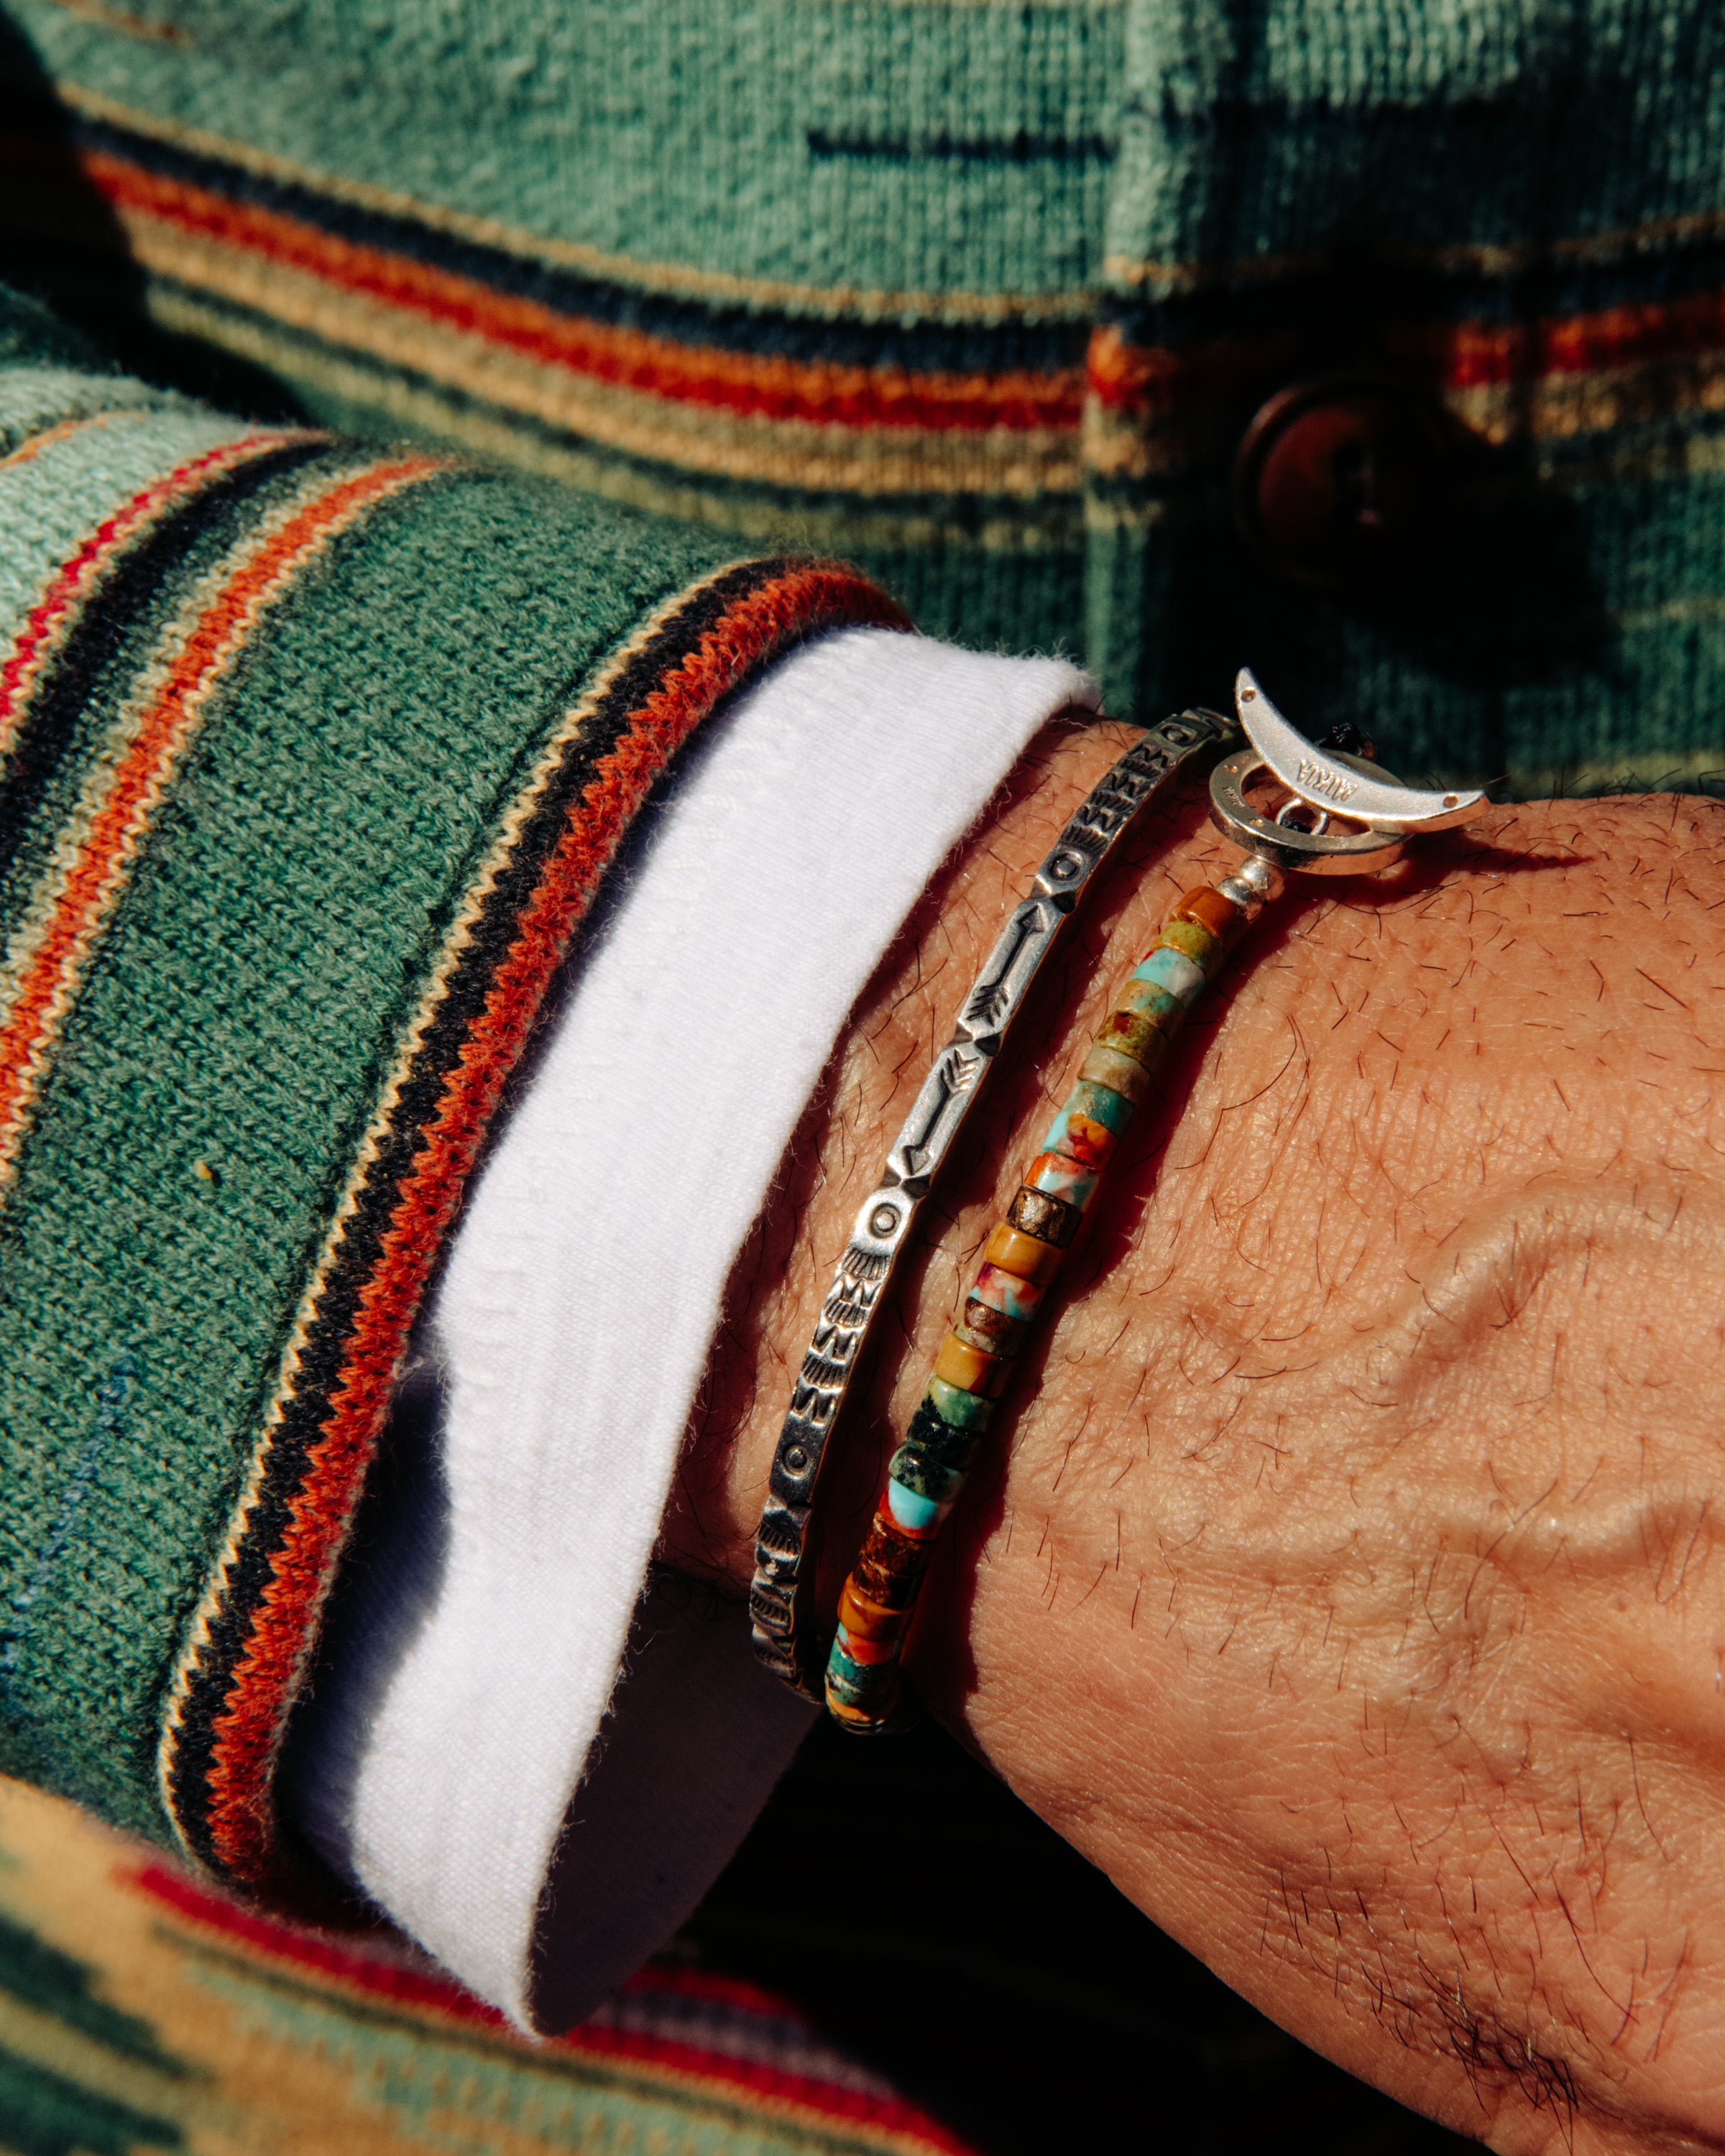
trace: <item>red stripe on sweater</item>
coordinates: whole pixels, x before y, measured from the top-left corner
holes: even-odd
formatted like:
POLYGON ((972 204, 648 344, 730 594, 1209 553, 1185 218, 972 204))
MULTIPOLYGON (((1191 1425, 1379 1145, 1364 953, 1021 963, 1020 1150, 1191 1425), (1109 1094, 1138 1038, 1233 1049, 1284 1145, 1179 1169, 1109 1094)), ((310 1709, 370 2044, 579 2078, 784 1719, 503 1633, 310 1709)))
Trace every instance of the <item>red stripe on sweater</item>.
MULTIPOLYGON (((655 2067, 855 2128, 871 2128, 948 2156, 971 2156, 970 2148, 919 2108, 902 2099, 842 2087, 814 2074, 769 2065, 659 2033, 583 2024, 540 2048, 528 2046, 502 2015, 449 1980, 382 1953, 368 1954, 278 1923, 212 1894, 163 1864, 150 1863, 121 1873, 122 1879, 159 1904, 241 1950, 408 2013, 452 2021, 520 2049, 527 2059, 575 2056, 655 2067)), ((693 1996, 747 2020, 809 2026, 797 2005, 738 1979, 699 1970, 660 1969, 649 1966, 628 1980, 622 1990, 629 1997, 693 1996)))
MULTIPOLYGON (((1386 355, 1416 371, 1440 390, 1456 391, 1518 382, 1555 381, 1634 367, 1664 364, 1725 352, 1725 294, 1710 294, 1505 326, 1470 321, 1390 324, 1382 332, 1386 355)), ((1219 339, 1176 348, 1138 345, 1111 324, 1094 331, 1086 358, 1090 393, 1106 408, 1148 414, 1199 404, 1216 404, 1245 391, 1259 391, 1297 358, 1297 341, 1292 331, 1256 340, 1219 339)))
POLYGON ((1476 322, 1420 324, 1393 331, 1388 341, 1396 357, 1418 365, 1443 388, 1461 389, 1582 375, 1676 361, 1725 350, 1725 294, 1711 292, 1658 303, 1623 305, 1574 316, 1540 318, 1527 323, 1491 326, 1476 322))
POLYGON ((899 609, 854 572, 820 564, 778 577, 737 602, 645 701, 616 747, 602 760, 544 870, 467 1036, 397 1201, 381 1255, 362 1291, 327 1419, 290 1510, 290 1515, 216 1728, 208 1777, 208 1832, 217 1858, 234 1878, 256 1884, 273 1877, 276 1859, 269 1789, 275 1748, 298 1666, 393 1383, 400 1353, 445 1227, 493 1110, 590 893, 651 785, 701 720, 741 680, 810 626, 870 622, 904 626, 899 609))
MULTIPOLYGON (((289 443, 317 439, 303 430, 272 430, 218 446, 183 464, 139 491, 95 527, 50 578, 21 629, 0 672, 0 757, 9 749, 44 660, 110 567, 128 546, 178 503, 244 462, 289 443)), ((100 424, 105 414, 85 424, 100 424)))
POLYGON ((232 660, 259 610, 276 598, 339 526, 377 497, 444 467, 441 459, 422 458, 379 465, 344 480, 295 514, 252 552, 201 616, 181 647, 110 776, 29 955, 0 1036, 0 1163, 14 1158, 39 1080, 97 935, 121 887, 151 809, 198 719, 205 695, 232 660))
POLYGON ((542 364, 650 395, 745 416, 874 429, 1070 430, 1081 412, 1082 371, 938 373, 801 362, 696 346, 568 315, 468 278, 327 233, 310 223, 157 175, 106 153, 88 152, 81 162, 94 183, 116 207, 316 277, 323 282, 510 349, 542 364))

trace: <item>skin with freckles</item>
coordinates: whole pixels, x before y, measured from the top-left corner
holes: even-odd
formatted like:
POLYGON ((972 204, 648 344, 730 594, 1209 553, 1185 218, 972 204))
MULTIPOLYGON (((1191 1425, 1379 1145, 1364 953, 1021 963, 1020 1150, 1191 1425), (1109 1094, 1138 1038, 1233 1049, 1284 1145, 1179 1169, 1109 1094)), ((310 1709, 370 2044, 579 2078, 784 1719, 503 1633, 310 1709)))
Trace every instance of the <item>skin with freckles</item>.
MULTIPOLYGON (((1383 2088, 1507 2152, 1725 2149, 1725 818, 1709 803, 1666 798, 1493 808, 1378 878, 1298 882, 1252 931, 1132 1128, 1055 1289, 937 1559, 906 1665, 922 1700, 1153 1917, 1289 2029, 1383 2088)), ((1050 730, 940 882, 865 996, 737 1274, 665 1543, 672 1560, 742 1585, 788 1386, 851 1217, 987 947, 1063 816, 1131 737, 1110 726, 1050 730)), ((1238 857, 1209 830, 1197 782, 1136 836, 1057 960, 942 1188, 835 1451, 820 1575, 830 1599, 980 1250, 1091 1036, 1178 893, 1224 875, 1238 857)))

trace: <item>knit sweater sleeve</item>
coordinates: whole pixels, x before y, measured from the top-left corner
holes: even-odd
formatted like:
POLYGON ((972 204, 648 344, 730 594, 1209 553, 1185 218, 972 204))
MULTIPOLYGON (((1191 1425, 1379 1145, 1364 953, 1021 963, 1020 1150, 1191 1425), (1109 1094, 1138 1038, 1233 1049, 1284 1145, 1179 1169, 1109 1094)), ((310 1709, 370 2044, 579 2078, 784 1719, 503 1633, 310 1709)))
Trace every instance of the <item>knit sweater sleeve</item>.
POLYGON ((303 428, 248 426, 108 371, 26 302, 0 315, 0 1438, 8 1503, 0 1535, 0 1768, 73 1796, 125 1827, 185 1849, 227 1882, 308 1906, 274 1797, 279 1747, 412 1328, 466 1177, 574 929, 659 779, 714 708, 801 638, 846 623, 896 624, 895 608, 856 572, 829 564, 737 557, 722 538, 413 449, 359 448, 303 428))
POLYGON ((1095 693, 1065 662, 983 656, 915 636, 860 627, 832 634, 783 658, 710 724, 643 814, 561 979, 530 1065, 511 1091, 420 1326, 374 1488, 338 1588, 321 1671, 288 1749, 289 1809, 329 1861, 479 1993, 526 2025, 557 2031, 601 1999, 680 1923, 734 1848, 809 1723, 811 1712, 752 1660, 745 1607, 648 1565, 737 1260, 850 1012, 914 902, 1050 713, 1095 693))

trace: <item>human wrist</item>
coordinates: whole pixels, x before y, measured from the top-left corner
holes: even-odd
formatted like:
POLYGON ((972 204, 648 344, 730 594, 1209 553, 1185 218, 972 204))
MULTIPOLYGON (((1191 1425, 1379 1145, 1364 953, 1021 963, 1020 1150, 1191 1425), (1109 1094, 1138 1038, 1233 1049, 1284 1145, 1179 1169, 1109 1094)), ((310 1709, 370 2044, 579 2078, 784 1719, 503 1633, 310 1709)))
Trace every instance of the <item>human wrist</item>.
MULTIPOLYGON (((1645 2005, 1604 2029, 1581 1959, 1548 1954, 1541 1928, 1564 1922, 1553 1856, 1545 1830, 1565 1774, 1583 1798, 1577 1851, 1648 1799, 1713 1846, 1719 1800, 1703 1769, 1666 1768, 1658 1732, 1702 1746, 1717 1682, 1704 1577, 1706 1433, 1720 1407, 1715 1318, 1725 1283, 1705 1222, 1716 1185, 1718 959, 1706 910, 1725 896, 1702 808, 1566 806, 1493 812, 1421 866, 1296 897, 1261 927, 1134 1131, 1110 1197, 1066 1268, 1054 1321, 1000 1417, 995 1473, 980 1468, 937 1567, 906 1666, 916 1690, 1140 1903, 1298 2032, 1406 2098, 1460 2115, 1472 2075, 1512 2147, 1535 2148, 1554 2092, 1574 2084, 1602 2105, 1620 2063, 1644 2111, 1692 2127, 1705 1985, 1655 2046, 1645 2005), (1688 1399, 1676 1426, 1667 1412, 1646 1487, 1610 1362, 1655 1325, 1688 1399), (1673 1564, 1676 1611, 1617 1514, 1703 1557, 1673 1564), (1353 1880, 1323 1967, 1312 1920, 1337 1875, 1353 1880), (1666 1229, 1686 1208, 1702 1222, 1676 1268, 1666 1229), (1463 1927, 1445 1909, 1484 1882, 1463 1927)), ((908 1417, 974 1252, 1105 999, 1178 891, 1223 869, 1194 790, 1150 824, 1076 928, 1024 1050, 999 1073, 983 1132, 940 1195, 926 1257, 900 1283, 896 1326, 839 1440, 834 1539, 854 1543, 891 1436, 908 1417)), ((1614 1884, 1635 1935, 1609 1945, 1632 2008, 1631 1949, 1677 1984, 1690 1928, 1708 1921, 1641 1829, 1625 1833, 1614 1884)), ((865 1190, 882 1148, 846 1121, 840 1081, 811 1144, 865 1190)), ((860 1013, 847 1057, 931 975, 902 953, 860 1013)), ((757 1363, 756 1493, 789 1379, 757 1363)), ((951 1014, 916 1004, 924 1029, 901 1080, 913 1089, 951 1014)), ((940 946, 959 994, 971 976, 951 923, 940 946)), ((1599 2148, 1639 2147, 1635 2124, 1600 2128, 1599 2148)), ((806 1337, 807 1309, 783 1327, 787 1359, 806 1337)), ((979 950, 1018 887, 1006 880, 979 950)), ((816 1296, 830 1250, 808 1259, 816 1296)))
MULTIPOLYGON (((887 1149, 1011 907, 1019 901, 1060 828, 1137 734, 1076 706, 1044 726, 1004 779, 988 811, 942 866, 860 997, 730 1282, 726 1307, 666 1519, 660 1553, 666 1561, 740 1592, 747 1588, 770 1463, 796 1371, 861 1199, 876 1185, 887 1149)), ((892 1308, 875 1331, 860 1395, 848 1409, 822 1491, 821 1512, 834 1520, 825 1556, 835 1562, 865 1522, 873 1477, 887 1453, 865 1435, 911 1357, 919 1327, 910 1312, 928 1299, 925 1276, 957 1232, 944 1210, 948 1186, 1001 1154, 1005 1140, 999 1077, 964 1135, 894 1285, 892 1308)), ((1070 952, 1056 952, 1018 1031, 1020 1040, 1034 1038, 1070 975, 1070 952)), ((838 1574, 823 1584, 829 1604, 837 1595, 838 1574)))
POLYGON ((1725 1273, 1718 1188, 1721 960, 1707 910, 1724 899, 1712 809, 1686 803, 1500 810, 1422 869, 1293 900, 1241 954, 1235 993, 1197 1029, 1160 1118, 1141 1116, 1106 1209, 1066 1272, 1055 1322, 955 1537, 906 1666, 919 1692, 1129 1894, 1296 2032, 1403 2097, 1532 2149, 1572 2101, 1594 2148, 1641 2148, 1651 2133, 1718 2131, 1707 2076, 1722 2016, 1709 1977, 1722 1943, 1706 1881, 1718 1864, 1722 1794, 1705 1761, 1722 1732, 1717 1680, 1725 1605, 1707 1579, 1725 1273))

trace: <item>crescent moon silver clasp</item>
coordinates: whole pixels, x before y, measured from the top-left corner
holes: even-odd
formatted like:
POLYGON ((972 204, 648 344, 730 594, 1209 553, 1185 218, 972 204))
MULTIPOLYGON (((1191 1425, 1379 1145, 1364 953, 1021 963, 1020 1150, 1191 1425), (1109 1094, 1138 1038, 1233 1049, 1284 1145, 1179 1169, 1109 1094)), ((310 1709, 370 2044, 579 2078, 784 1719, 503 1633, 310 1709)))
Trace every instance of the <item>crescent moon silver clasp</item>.
POLYGON ((1239 721, 1250 746, 1219 762, 1211 777, 1212 820, 1233 842, 1286 870, 1329 874, 1367 874, 1393 864, 1409 839, 1466 823, 1486 798, 1483 789, 1440 791, 1409 788, 1374 762, 1312 744, 1276 709, 1249 669, 1241 668, 1235 681, 1239 721), (1245 784, 1266 770, 1291 796, 1274 817, 1260 814, 1246 798, 1245 784), (1288 819, 1296 803, 1310 813, 1288 819), (1338 819, 1353 829, 1335 828, 1338 819))

